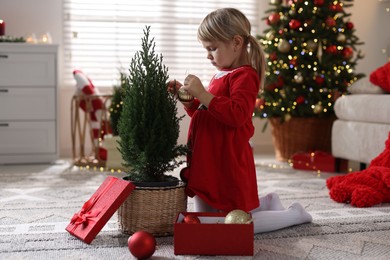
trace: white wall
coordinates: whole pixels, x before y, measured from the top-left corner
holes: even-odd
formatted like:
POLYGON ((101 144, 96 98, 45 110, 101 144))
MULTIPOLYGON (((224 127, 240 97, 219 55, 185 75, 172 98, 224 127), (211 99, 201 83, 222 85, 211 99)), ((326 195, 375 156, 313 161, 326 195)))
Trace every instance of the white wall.
MULTIPOLYGON (((60 45, 59 62, 59 92, 60 140, 60 153, 62 157, 71 157, 70 126, 70 101, 75 88, 62 85, 62 21, 63 17, 62 10, 62 0, 0 0, 0 18, 6 22, 6 34, 14 36, 27 36, 34 32, 38 37, 46 32, 50 32, 53 39, 53 43, 60 45)), ((354 6, 346 11, 352 13, 351 20, 355 25, 357 32, 357 36, 366 43, 361 47, 365 54, 365 59, 360 61, 357 67, 357 71, 368 74, 376 68, 385 63, 387 59, 387 54, 383 54, 381 50, 390 48, 390 30, 386 27, 390 25, 390 13, 386 12, 385 7, 390 7, 390 2, 380 2, 377 0, 355 0, 354 6)), ((270 131, 270 127, 268 127, 266 133, 260 133, 265 120, 255 119, 256 132, 253 140, 256 152, 272 151, 272 143, 270 131)), ((181 135, 179 141, 185 143, 189 121, 187 117, 182 123, 181 135)), ((259 0, 259 12, 262 12, 268 8, 268 1, 264 0, 259 0)), ((260 28, 259 33, 261 33, 265 27, 265 23, 259 19, 260 28)), ((184 113, 181 109, 179 112, 184 113)))

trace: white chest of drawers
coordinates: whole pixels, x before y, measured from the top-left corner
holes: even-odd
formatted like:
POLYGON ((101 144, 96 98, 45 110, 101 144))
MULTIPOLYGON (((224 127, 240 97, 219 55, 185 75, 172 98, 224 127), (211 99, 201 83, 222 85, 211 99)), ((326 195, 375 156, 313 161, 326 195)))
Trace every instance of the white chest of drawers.
POLYGON ((52 162, 58 158, 58 130, 57 107, 57 45, 40 45, 20 43, 0 43, 0 164, 29 163, 43 163, 52 162))

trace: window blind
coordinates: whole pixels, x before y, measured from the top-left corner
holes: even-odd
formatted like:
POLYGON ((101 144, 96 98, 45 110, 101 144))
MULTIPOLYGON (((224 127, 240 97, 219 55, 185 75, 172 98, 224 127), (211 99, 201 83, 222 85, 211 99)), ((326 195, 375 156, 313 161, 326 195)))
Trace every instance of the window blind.
POLYGON ((186 0, 143 0, 138 1, 132 0, 64 0, 64 66, 64 80, 66 85, 75 85, 72 73, 74 69, 79 69, 85 72, 92 80, 96 87, 111 87, 118 84, 120 72, 128 73, 129 65, 133 56, 141 47, 141 39, 146 25, 151 26, 150 36, 155 38, 156 47, 155 52, 163 54, 163 63, 167 66, 170 79, 184 80, 186 72, 198 75, 206 86, 215 72, 214 68, 206 58, 206 53, 196 36, 198 25, 208 13, 218 8, 227 7, 234 7, 242 11, 252 23, 252 35, 255 32, 260 19, 258 16, 256 0, 210 0, 206 1, 186 0))

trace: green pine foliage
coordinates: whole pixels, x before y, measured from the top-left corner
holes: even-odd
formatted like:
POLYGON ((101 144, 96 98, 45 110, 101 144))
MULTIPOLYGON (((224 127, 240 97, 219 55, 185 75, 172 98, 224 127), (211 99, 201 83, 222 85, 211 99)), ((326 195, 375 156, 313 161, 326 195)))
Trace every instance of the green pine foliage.
POLYGON ((165 173, 172 170, 183 162, 176 158, 186 153, 186 147, 182 145, 178 145, 177 141, 179 134, 179 123, 182 118, 177 116, 176 98, 167 91, 168 71, 167 67, 163 63, 163 56, 155 53, 155 45, 154 38, 150 39, 150 26, 145 27, 141 45, 141 50, 137 52, 131 60, 128 79, 124 85, 123 92, 123 105, 122 112, 119 123, 119 137, 120 135, 119 148, 126 168, 128 169, 127 176, 129 180, 140 182, 155 182, 164 181, 167 177, 165 173))
POLYGON ((127 84, 127 79, 128 81, 126 74, 122 73, 120 73, 120 79, 121 85, 119 86, 115 86, 113 89, 113 94, 111 99, 111 103, 109 108, 110 114, 110 122, 112 130, 112 133, 115 137, 119 135, 119 131, 118 127, 121 114, 122 110, 122 103, 123 105, 122 98, 122 94, 124 86, 127 84))
POLYGON ((363 57, 355 47, 361 43, 356 35, 353 23, 349 19, 351 15, 344 10, 352 5, 353 0, 291 0, 287 5, 285 0, 271 0, 270 4, 272 8, 267 11, 268 15, 264 19, 269 26, 259 38, 267 57, 267 69, 265 87, 258 99, 255 114, 261 118, 280 117, 282 122, 292 117, 326 117, 334 115, 333 105, 335 100, 341 95, 346 94, 349 86, 364 75, 355 73, 356 62, 363 57))

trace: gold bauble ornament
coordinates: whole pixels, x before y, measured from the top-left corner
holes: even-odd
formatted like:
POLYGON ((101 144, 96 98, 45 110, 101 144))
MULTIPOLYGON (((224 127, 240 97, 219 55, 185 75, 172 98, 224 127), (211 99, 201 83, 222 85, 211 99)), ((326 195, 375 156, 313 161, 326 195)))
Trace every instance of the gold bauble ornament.
POLYGON ((189 102, 194 100, 194 97, 186 90, 182 87, 178 89, 178 92, 177 90, 179 100, 185 102, 189 102))
POLYGON ((269 40, 273 40, 275 38, 274 33, 273 31, 269 31, 266 35, 266 39, 269 40))
POLYGON ((307 43, 307 49, 310 51, 315 51, 317 49, 318 45, 317 43, 312 40, 309 40, 307 43))
POLYGON ((283 53, 288 53, 290 51, 291 47, 290 43, 286 40, 282 39, 279 42, 278 46, 278 50, 283 53))
POLYGON ((303 77, 301 73, 299 71, 294 77, 294 81, 299 84, 301 84, 303 81, 303 77))
POLYGON ((224 223, 227 224, 248 224, 252 222, 253 220, 251 217, 251 215, 242 210, 237 209, 231 211, 226 215, 224 223))
POLYGON ((339 33, 337 37, 337 41, 341 42, 345 42, 346 41, 346 37, 345 34, 339 33))
POLYGON ((321 103, 322 102, 319 102, 314 106, 313 111, 316 115, 317 114, 321 113, 322 109, 323 111, 323 107, 321 103))

